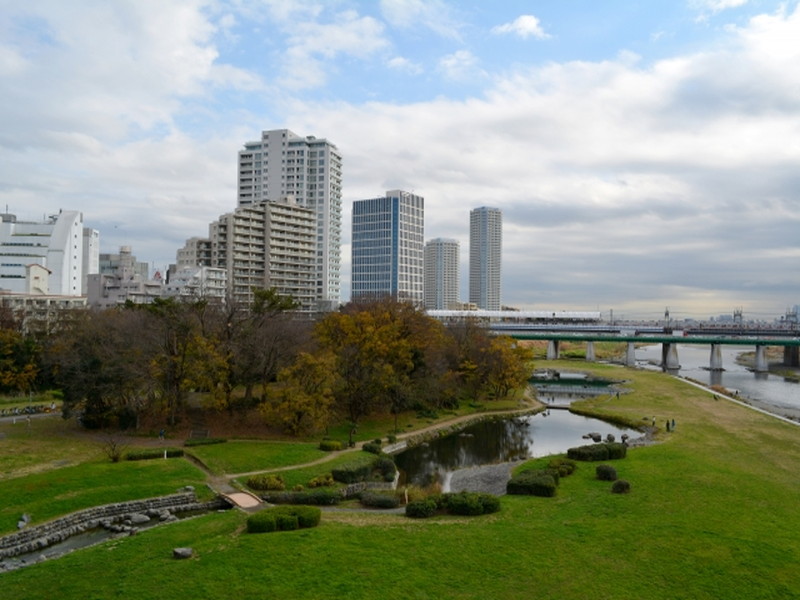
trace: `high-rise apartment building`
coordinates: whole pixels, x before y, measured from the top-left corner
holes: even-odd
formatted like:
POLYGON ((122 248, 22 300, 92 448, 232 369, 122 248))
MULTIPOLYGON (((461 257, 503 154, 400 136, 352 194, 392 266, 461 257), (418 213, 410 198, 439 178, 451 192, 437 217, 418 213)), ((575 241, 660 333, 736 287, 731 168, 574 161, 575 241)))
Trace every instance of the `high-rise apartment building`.
POLYGON ((332 310, 340 303, 341 215, 342 159, 335 145, 326 140, 311 136, 301 137, 286 129, 263 131, 260 141, 246 142, 238 157, 238 204, 240 208, 255 206, 267 201, 280 202, 293 197, 299 205, 314 210, 315 224, 314 292, 320 309, 332 310))
POLYGON ((478 309, 489 310, 500 310, 501 304, 500 299, 502 244, 502 213, 499 208, 481 207, 471 210, 470 216, 469 301, 477 305, 478 309))
POLYGON ((212 266, 226 269, 230 301, 246 304, 252 303, 254 289, 274 288, 282 295, 290 296, 299 303, 301 311, 312 312, 318 309, 315 278, 316 238, 316 215, 312 209, 304 207, 293 201, 288 200, 284 202, 263 202, 259 204, 238 207, 234 212, 223 215, 209 226, 212 266))
POLYGON ((429 310, 446 310, 455 309, 459 302, 459 258, 460 250, 458 241, 454 239, 440 238, 435 238, 426 243, 424 251, 424 307, 429 310))
POLYGON ((391 190, 383 197, 354 201, 352 215, 352 262, 351 299, 355 301, 386 296, 421 304, 423 300, 424 236, 424 199, 420 196, 400 190, 391 190))

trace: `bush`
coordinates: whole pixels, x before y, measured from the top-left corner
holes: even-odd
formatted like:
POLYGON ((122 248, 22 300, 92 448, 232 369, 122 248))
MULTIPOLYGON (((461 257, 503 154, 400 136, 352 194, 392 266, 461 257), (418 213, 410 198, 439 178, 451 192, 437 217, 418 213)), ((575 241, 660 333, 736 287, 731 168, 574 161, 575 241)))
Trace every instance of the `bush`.
POLYGON ((568 449, 567 455, 569 459, 580 461, 604 461, 609 459, 609 453, 606 444, 599 443, 597 444, 587 445, 568 449))
POLYGON ((335 482, 332 475, 329 473, 327 474, 318 476, 314 478, 308 482, 308 487, 313 488, 334 486, 335 482))
POLYGON ((341 494, 333 490, 323 489, 317 489, 298 492, 274 491, 261 495, 264 499, 271 503, 278 504, 311 505, 322 506, 326 506, 338 504, 342 498, 341 494))
POLYGON ((223 443, 227 442, 227 439, 223 438, 194 438, 185 440, 184 445, 185 447, 189 447, 205 445, 209 445, 223 443))
POLYGON ((619 479, 612 484, 611 489, 612 493, 621 494, 625 494, 630 492, 630 484, 627 480, 619 479))
POLYGON ((379 447, 382 443, 382 442, 381 438, 376 438, 372 440, 373 443, 378 445, 379 447))
POLYGON ((334 480, 347 484, 359 482, 367 480, 372 471, 372 464, 354 463, 350 463, 337 468, 332 469, 332 476, 334 480))
POLYGON ((396 443, 397 439, 397 436, 394 434, 389 434, 387 437, 387 442, 391 444, 392 444, 396 443))
POLYGON ((342 449, 342 443, 337 440, 322 440, 319 445, 319 449, 325 451, 338 451, 342 449))
POLYGON ((281 475, 269 474, 260 474, 249 477, 246 481, 246 485, 250 488, 256 490, 275 490, 279 491, 285 489, 285 483, 283 478, 281 475))
POLYGON ((465 492, 459 492, 461 493, 449 494, 446 495, 446 508, 447 512, 456 515, 474 516, 483 514, 483 505, 478 498, 478 494, 465 492))
POLYGON ((430 499, 421 500, 407 503, 405 512, 406 516, 413 518, 428 518, 434 515, 437 511, 437 505, 435 500, 428 498, 430 499))
POLYGON ((362 445, 362 450, 378 455, 382 452, 380 443, 368 442, 362 445))
POLYGON ((620 443, 606 443, 605 446, 607 447, 609 454, 609 460, 626 458, 627 448, 626 444, 620 443))
POLYGON ((479 500, 483 507, 483 514, 490 514, 494 513, 499 512, 501 506, 499 497, 491 494, 487 494, 479 494, 479 500))
POLYGON ((514 477, 507 483, 507 493, 514 495, 533 495, 541 497, 553 497, 556 493, 556 482, 552 475, 541 471, 528 471, 514 477))
POLYGON ((400 499, 395 495, 370 492, 363 492, 360 496, 360 502, 363 506, 367 507, 385 509, 391 509, 399 507, 400 503, 400 499))
POLYGON ((282 506, 263 510, 247 518, 247 532, 252 533, 280 531, 288 531, 318 526, 321 518, 321 512, 319 508, 306 506, 282 506))
POLYGON ((292 514, 288 514, 276 513, 275 518, 278 530, 283 531, 291 531, 299 529, 299 524, 297 516, 292 514))
POLYGON ((387 456, 381 456, 374 462, 373 468, 380 473, 382 480, 388 482, 394 481, 397 469, 393 460, 387 456))
POLYGON ((577 463, 571 459, 562 457, 558 457, 550 460, 548 464, 548 468, 557 470, 560 477, 565 477, 572 474, 577 467, 577 463))
POLYGON ((617 481, 617 473, 615 468, 609 465, 601 464, 596 467, 596 479, 604 481, 617 481))
POLYGON ((166 452, 166 458, 181 457, 185 454, 183 448, 165 448, 161 449, 155 448, 149 449, 131 451, 126 454, 126 459, 131 461, 164 458, 166 452))
POLYGON ((259 533, 276 531, 277 527, 275 516, 268 509, 252 515, 247 518, 247 533, 259 533))

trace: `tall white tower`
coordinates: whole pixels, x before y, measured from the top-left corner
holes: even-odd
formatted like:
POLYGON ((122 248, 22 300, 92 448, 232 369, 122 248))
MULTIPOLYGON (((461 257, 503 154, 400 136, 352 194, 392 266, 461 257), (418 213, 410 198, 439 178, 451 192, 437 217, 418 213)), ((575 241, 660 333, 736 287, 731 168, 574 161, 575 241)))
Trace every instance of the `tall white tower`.
POLYGON ((246 143, 238 156, 238 207, 254 206, 266 201, 277 202, 296 201, 299 206, 313 209, 316 216, 315 292, 319 307, 324 310, 334 309, 341 302, 340 277, 341 249, 341 209, 342 159, 335 145, 326 140, 311 136, 301 137, 287 129, 263 131, 260 140, 246 143))
POLYGON ((500 298, 502 246, 502 214, 499 208, 481 207, 471 210, 470 215, 470 252, 469 301, 476 304, 479 309, 488 310, 500 310, 501 305, 500 298))
POLYGON ((459 289, 460 285, 459 272, 459 258, 460 250, 458 241, 454 239, 436 238, 426 242, 424 253, 424 305, 427 310, 447 310, 455 308, 459 301, 459 289))

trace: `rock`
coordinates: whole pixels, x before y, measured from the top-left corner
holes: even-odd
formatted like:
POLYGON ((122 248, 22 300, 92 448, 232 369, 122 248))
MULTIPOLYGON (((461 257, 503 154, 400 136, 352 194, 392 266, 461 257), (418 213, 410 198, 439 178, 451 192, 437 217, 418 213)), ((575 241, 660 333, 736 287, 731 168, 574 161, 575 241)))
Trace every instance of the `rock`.
POLYGON ((173 558, 180 559, 187 559, 193 557, 193 549, 186 547, 173 548, 173 558))
POLYGON ((182 488, 184 492, 193 492, 195 491, 195 487, 191 485, 187 485, 182 488))
POLYGON ((609 433, 606 437, 606 441, 607 443, 611 443, 615 442, 615 437, 613 434, 609 433))
POLYGON ((131 524, 136 525, 140 525, 146 523, 150 521, 150 517, 144 514, 139 513, 135 513, 130 515, 130 520, 131 524))

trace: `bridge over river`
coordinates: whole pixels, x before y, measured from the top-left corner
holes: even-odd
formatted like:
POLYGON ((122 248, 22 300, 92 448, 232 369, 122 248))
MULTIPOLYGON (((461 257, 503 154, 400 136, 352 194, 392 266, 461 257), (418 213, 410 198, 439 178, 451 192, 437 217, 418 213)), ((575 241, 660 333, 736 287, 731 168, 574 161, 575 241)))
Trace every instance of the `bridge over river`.
POLYGON ((516 327, 505 324, 499 327, 489 326, 496 333, 501 333, 519 340, 539 340, 548 342, 547 359, 556 359, 559 355, 560 342, 583 342, 587 343, 586 360, 595 361, 594 342, 614 342, 627 344, 625 363, 629 366, 635 366, 635 344, 662 344, 662 367, 667 370, 680 369, 677 344, 709 345, 710 349, 709 370, 723 370, 720 348, 724 345, 747 346, 754 347, 756 356, 755 365, 755 372, 765 372, 769 370, 766 355, 766 348, 771 346, 784 347, 784 365, 794 367, 800 366, 800 338, 789 335, 760 335, 746 336, 717 334, 713 335, 695 335, 668 333, 615 332, 607 328, 603 331, 596 331, 600 328, 587 327, 582 332, 578 326, 571 326, 567 332, 554 326, 552 331, 545 331, 539 328, 534 331, 521 327, 516 327))

